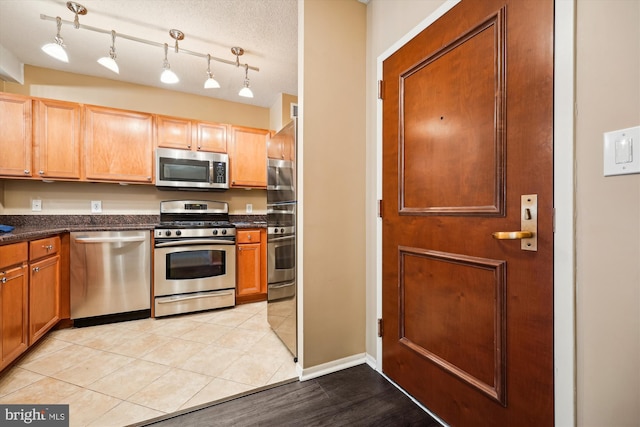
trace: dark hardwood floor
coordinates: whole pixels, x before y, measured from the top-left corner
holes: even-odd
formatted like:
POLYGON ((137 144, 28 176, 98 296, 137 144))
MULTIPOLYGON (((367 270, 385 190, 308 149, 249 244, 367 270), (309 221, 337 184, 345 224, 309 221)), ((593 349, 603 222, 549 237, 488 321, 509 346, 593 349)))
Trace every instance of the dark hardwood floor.
POLYGON ((190 426, 306 426, 420 426, 437 427, 441 425, 374 370, 367 365, 358 366, 303 382, 293 382, 175 416, 170 416, 137 425, 159 427, 190 426))

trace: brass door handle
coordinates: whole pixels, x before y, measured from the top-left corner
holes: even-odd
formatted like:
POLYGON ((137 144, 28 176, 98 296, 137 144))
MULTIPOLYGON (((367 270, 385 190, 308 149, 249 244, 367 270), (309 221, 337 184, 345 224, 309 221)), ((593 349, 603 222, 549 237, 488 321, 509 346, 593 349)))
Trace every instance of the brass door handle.
POLYGON ((504 231, 500 232, 496 232, 492 233, 492 237, 499 240, 514 240, 530 238, 534 237, 534 233, 530 231, 504 231))

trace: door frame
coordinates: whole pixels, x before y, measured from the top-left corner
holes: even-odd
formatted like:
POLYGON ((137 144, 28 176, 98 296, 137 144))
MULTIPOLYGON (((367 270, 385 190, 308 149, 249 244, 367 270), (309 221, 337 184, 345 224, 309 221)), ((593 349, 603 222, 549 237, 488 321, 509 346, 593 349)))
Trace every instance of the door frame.
MULTIPOLYGON (((575 271, 575 221, 574 148, 575 142, 574 125, 575 85, 575 0, 555 0, 554 69, 554 184, 555 231, 554 242, 554 380, 555 426, 576 426, 576 396, 575 271)), ((382 62, 462 0, 446 0, 440 7, 378 57, 376 65, 376 81, 382 80, 382 62)), ((376 287, 375 319, 382 318, 382 218, 376 217, 375 225, 376 259, 374 276, 376 287)), ((375 200, 382 199, 382 102, 378 100, 376 107, 375 137, 376 141, 375 190, 375 200)), ((378 336, 376 343, 375 369, 382 374, 382 339, 378 336)), ((377 331, 377 325, 370 325, 368 331, 377 331)))

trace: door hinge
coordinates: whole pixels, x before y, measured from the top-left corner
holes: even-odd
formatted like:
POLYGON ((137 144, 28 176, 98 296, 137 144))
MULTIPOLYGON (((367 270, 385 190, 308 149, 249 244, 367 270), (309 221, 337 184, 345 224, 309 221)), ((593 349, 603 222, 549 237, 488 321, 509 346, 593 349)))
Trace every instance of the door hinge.
POLYGON ((384 81, 382 80, 378 80, 378 99, 383 100, 384 98, 384 81))
POLYGON ((382 337, 383 335, 383 319, 381 318, 379 318, 377 322, 378 322, 378 329, 377 333, 378 337, 382 337))
POLYGON ((379 201, 378 199, 378 209, 377 216, 381 218, 383 218, 383 206, 381 198, 379 201))

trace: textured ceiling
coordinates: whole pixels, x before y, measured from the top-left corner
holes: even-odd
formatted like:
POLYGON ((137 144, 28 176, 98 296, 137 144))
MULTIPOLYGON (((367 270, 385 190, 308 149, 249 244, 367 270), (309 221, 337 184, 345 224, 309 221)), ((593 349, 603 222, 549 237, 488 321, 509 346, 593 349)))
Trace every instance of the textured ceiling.
POLYGON ((109 34, 101 34, 63 24, 61 34, 67 47, 69 63, 65 64, 48 56, 41 51, 41 46, 52 41, 56 32, 56 22, 39 19, 41 14, 73 21, 74 15, 66 6, 66 0, 0 0, 0 44, 25 64, 179 91, 266 107, 272 106, 280 93, 297 94, 297 0, 80 0, 89 12, 80 18, 80 24, 99 28, 160 43, 168 43, 170 47, 168 57, 172 69, 181 79, 176 85, 167 85, 160 82, 164 53, 162 48, 117 38, 115 44, 120 73, 118 76, 96 63, 97 58, 108 55, 111 38, 109 34), (254 95, 253 100, 237 96, 244 79, 244 69, 211 60, 211 70, 221 85, 221 89, 203 89, 206 76, 206 59, 182 53, 176 54, 172 48, 174 41, 169 35, 169 29, 178 29, 185 33, 185 39, 179 42, 180 48, 234 61, 235 57, 229 49, 234 46, 240 46, 246 51, 239 61, 260 68, 259 72, 249 70, 248 76, 254 95))

